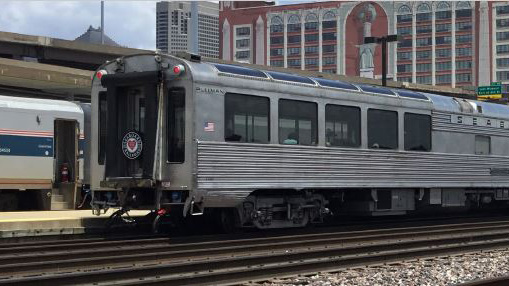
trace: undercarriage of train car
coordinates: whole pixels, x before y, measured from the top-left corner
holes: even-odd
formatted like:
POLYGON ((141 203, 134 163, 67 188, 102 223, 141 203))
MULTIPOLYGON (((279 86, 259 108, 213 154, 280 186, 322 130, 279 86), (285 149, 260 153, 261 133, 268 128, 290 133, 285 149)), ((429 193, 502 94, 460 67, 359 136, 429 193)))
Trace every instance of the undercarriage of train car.
POLYGON ((240 204, 235 208, 203 208, 202 203, 195 203, 187 191, 156 191, 155 189, 131 188, 123 191, 113 192, 102 192, 96 193, 95 202, 97 209, 107 209, 111 207, 122 207, 115 215, 122 215, 131 209, 141 208, 153 210, 155 222, 162 217, 171 218, 173 224, 195 215, 213 216, 224 230, 231 230, 235 228, 256 228, 261 229, 303 227, 310 224, 323 223, 327 218, 338 219, 348 216, 390 216, 414 214, 437 214, 443 212, 462 212, 478 210, 506 209, 509 202, 509 189, 442 189, 438 188, 430 189, 365 189, 309 190, 300 191, 290 190, 260 190, 253 192, 240 204))
POLYGON ((340 219, 347 216, 388 216, 414 214, 435 214, 443 212, 460 212, 480 210, 506 209, 509 202, 509 189, 455 189, 451 188, 413 189, 356 189, 289 191, 277 190, 253 192, 241 205, 236 208, 238 215, 238 227, 255 227, 260 229, 292 227, 301 227, 314 223, 323 223, 325 218, 331 217, 340 219))

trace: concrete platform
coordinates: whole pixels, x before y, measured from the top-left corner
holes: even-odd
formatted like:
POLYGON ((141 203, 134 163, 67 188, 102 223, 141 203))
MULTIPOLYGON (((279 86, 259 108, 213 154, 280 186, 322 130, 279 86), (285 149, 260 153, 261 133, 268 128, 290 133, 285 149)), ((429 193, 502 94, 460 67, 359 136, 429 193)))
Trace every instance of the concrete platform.
MULTIPOLYGON (((91 210, 74 210, 70 211, 42 211, 20 212, 0 212, 0 238, 7 238, 31 236, 74 234, 83 234, 98 230, 102 228, 107 220, 114 210, 110 210, 105 214, 98 216, 93 215, 91 210)), ((147 210, 138 210, 136 211, 130 211, 129 214, 134 217, 141 217, 151 212, 147 210)))

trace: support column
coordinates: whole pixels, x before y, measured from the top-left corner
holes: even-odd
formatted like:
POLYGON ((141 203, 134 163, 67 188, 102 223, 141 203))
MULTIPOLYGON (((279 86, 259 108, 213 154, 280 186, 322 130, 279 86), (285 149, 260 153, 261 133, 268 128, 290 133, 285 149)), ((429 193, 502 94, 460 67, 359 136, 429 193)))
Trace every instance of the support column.
POLYGON ((269 15, 266 15, 267 21, 267 27, 266 31, 267 39, 266 44, 267 44, 266 48, 267 52, 266 59, 266 65, 269 66, 270 66, 270 56, 271 58, 270 46, 271 42, 270 44, 271 35, 270 31, 271 21, 272 21, 269 17, 269 15))
POLYGON ((283 18, 283 33, 284 45, 283 49, 284 61, 284 68, 286 68, 288 67, 287 62, 287 25, 287 15, 284 15, 283 18))
POLYGON ((452 6, 451 25, 451 87, 455 88, 456 84, 456 64, 455 66, 456 60, 456 37, 455 39, 456 33, 456 16, 455 7, 456 3, 453 2, 451 6, 452 6))
POLYGON ((319 55, 318 63, 319 67, 319 72, 322 72, 322 65, 323 67, 322 56, 323 53, 322 48, 322 19, 323 19, 322 15, 322 11, 320 8, 318 15, 319 34, 319 43, 318 47, 319 51, 318 55, 319 55))
POLYGON ((412 83, 415 83, 416 81, 416 12, 415 10, 417 9, 413 9, 412 26, 412 83))
MULTIPOLYGON (((496 67, 496 61, 490 62, 490 53, 493 53, 493 59, 495 59, 496 51, 496 46, 497 45, 493 44, 493 48, 494 49, 490 50, 490 42, 491 40, 489 30, 489 11, 488 4, 486 1, 482 1, 478 4, 480 4, 479 38, 477 40, 475 37, 475 32, 473 36, 473 41, 478 40, 479 48, 479 62, 475 64, 475 56, 473 59, 474 67, 474 71, 477 64, 477 73, 478 85, 482 86, 485 85, 489 85, 491 81, 490 78, 490 74, 493 72, 490 66, 496 67)), ((493 11, 493 16, 494 18, 497 12, 493 11)), ((494 29, 496 24, 496 23, 494 19, 493 23, 494 29)), ((474 48, 476 43, 474 41, 474 48)), ((475 31, 473 26, 473 31, 475 31)), ((496 34, 496 32, 492 34, 496 34)))
POLYGON ((336 74, 341 74, 340 69, 341 71, 341 67, 340 65, 341 61, 340 36, 341 35, 340 30, 340 21, 339 12, 336 21, 336 74))
MULTIPOLYGON (((226 18, 223 23, 222 31, 223 35, 222 42, 223 42, 222 59, 228 61, 232 59, 231 54, 231 46, 230 34, 231 32, 230 25, 227 18, 226 18)), ((171 47, 170 45, 169 48, 171 47)))
POLYGON ((387 40, 388 39, 384 38, 381 43, 382 45, 382 86, 387 86, 387 40))
POLYGON ((304 14, 302 14, 301 17, 301 70, 305 70, 305 31, 305 23, 304 14))
POLYGON ((436 48, 436 41, 435 37, 436 31, 435 24, 436 20, 435 15, 436 9, 436 5, 432 5, 432 41, 431 68, 431 84, 434 85, 436 84, 436 62, 435 64, 436 58, 436 54, 435 56, 436 48))
POLYGON ((264 63, 265 56, 264 45, 264 24, 265 24, 260 14, 256 23, 256 46, 255 50, 256 52, 256 58, 254 62, 255 64, 259 65, 263 65, 264 63))
MULTIPOLYGON (((392 63, 391 62, 393 69, 393 81, 397 81, 398 79, 397 69, 398 55, 397 51, 398 43, 399 42, 395 42, 392 46, 392 50, 394 55, 394 59, 392 63)), ((398 35, 397 24, 397 13, 394 13, 393 17, 394 29, 393 35, 394 34, 398 35)))

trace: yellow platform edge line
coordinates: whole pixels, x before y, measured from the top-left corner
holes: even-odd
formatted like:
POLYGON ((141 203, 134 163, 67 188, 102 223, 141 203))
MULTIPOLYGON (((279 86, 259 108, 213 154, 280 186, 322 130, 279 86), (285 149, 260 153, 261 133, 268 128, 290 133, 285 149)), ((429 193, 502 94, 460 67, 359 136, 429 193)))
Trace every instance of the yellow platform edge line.
POLYGON ((16 219, 12 219, 0 220, 0 223, 11 222, 27 222, 46 221, 51 221, 70 220, 79 220, 87 217, 80 217, 76 218, 70 217, 58 217, 56 218, 28 218, 16 219))

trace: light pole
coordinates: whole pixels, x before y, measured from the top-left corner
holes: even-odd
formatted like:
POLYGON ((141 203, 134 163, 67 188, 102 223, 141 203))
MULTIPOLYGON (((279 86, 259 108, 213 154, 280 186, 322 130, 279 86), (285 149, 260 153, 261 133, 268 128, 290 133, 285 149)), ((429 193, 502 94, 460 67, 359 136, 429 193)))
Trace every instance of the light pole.
POLYGON ((371 44, 373 43, 382 44, 382 86, 386 86, 387 84, 387 43, 390 42, 395 42, 399 40, 399 39, 398 35, 386 35, 388 36, 378 37, 365 37, 364 40, 364 44, 371 44))

